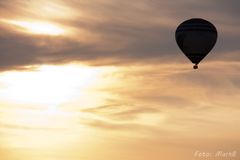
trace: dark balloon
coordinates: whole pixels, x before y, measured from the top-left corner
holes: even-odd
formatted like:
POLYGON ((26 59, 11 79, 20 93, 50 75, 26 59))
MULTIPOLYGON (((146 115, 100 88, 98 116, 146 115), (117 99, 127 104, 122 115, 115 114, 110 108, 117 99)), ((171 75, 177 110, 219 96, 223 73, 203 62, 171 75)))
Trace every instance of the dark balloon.
POLYGON ((210 52, 214 46, 217 40, 217 30, 213 24, 203 19, 197 18, 196 18, 185 21, 179 25, 176 31, 175 36, 177 43, 179 47, 182 51, 190 60, 193 64, 195 64, 193 68, 196 69, 198 68, 198 65, 204 58, 210 52))

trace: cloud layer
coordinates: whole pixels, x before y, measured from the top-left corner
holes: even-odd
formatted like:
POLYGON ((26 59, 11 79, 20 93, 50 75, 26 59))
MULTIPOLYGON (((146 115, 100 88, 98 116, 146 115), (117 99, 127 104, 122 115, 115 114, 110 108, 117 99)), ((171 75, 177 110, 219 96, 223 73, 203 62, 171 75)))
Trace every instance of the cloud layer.
POLYGON ((238 16, 240 11, 235 7, 239 5, 238 0, 224 1, 201 1, 179 0, 178 2, 150 1, 118 1, 114 0, 108 1, 101 1, 95 0, 86 2, 74 1, 65 1, 57 0, 49 2, 44 0, 40 1, 36 1, 24 2, 16 0, 0 2, 2 19, 33 20, 54 22, 66 27, 66 29, 73 30, 74 34, 59 37, 39 36, 20 33, 15 30, 14 26, 2 23, 0 23, 1 28, 0 41, 0 62, 2 70, 6 70, 9 68, 20 68, 31 65, 62 63, 78 62, 87 63, 91 65, 125 64, 128 63, 143 63, 147 60, 153 61, 154 60, 162 63, 169 62, 181 62, 185 60, 177 46, 174 39, 175 29, 181 22, 189 18, 196 17, 201 17, 213 22, 219 30, 219 39, 213 55, 209 56, 209 60, 214 61, 221 61, 226 59, 235 60, 239 58, 236 53, 240 50, 238 43, 240 36, 238 30, 239 20, 238 16), (230 52, 234 54, 226 56, 230 52))
MULTIPOLYGON (((144 160, 148 159, 157 160, 161 159, 176 160, 200 160, 193 155, 196 150, 211 152, 220 149, 224 151, 239 150, 239 112, 240 85, 239 62, 240 41, 239 23, 239 8, 240 2, 236 0, 214 0, 210 1, 184 0, 173 1, 145 0, 91 0, 85 1, 67 0, 54 0, 50 2, 46 0, 33 1, 10 0, 8 1, 0 1, 0 70, 4 71, 32 69, 36 69, 38 65, 51 65, 73 63, 84 63, 94 66, 116 66, 114 71, 105 69, 110 72, 104 75, 102 80, 95 80, 99 86, 87 90, 83 87, 73 87, 79 97, 59 104, 57 115, 50 112, 51 105, 18 104, 4 99, 4 87, 3 79, 0 79, 0 114, 0 155, 7 160, 16 159, 14 155, 24 155, 19 160, 33 157, 37 159, 68 159, 73 160, 77 159, 102 160, 114 159, 119 160, 144 160), (179 50, 175 42, 175 28, 183 21, 193 17, 201 17, 214 23, 218 29, 219 37, 217 44, 211 54, 205 59, 197 72, 192 70, 190 63, 179 50), (6 20, 33 21, 46 21, 55 24, 70 32, 59 36, 39 35, 24 32, 23 28, 7 23, 6 20)), ((56 88, 63 86, 68 82, 81 82, 81 72, 64 75, 69 81, 59 82, 56 88), (75 74, 80 75, 78 80, 73 81, 75 74)), ((42 86, 42 76, 29 79, 32 86, 42 86)), ((53 85, 57 80, 52 73, 43 79, 51 78, 53 85)), ((19 81, 24 81, 22 74, 18 74, 19 81)), ((46 91, 54 90, 47 84, 46 91)))

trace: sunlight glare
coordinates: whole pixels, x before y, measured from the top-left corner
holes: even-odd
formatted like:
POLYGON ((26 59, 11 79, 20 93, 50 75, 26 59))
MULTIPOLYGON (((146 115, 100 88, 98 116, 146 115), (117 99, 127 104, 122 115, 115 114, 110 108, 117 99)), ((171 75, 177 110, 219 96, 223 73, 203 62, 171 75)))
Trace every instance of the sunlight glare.
MULTIPOLYGON (((54 106, 58 105, 65 102, 78 96, 79 97, 84 92, 86 92, 90 89, 95 87, 101 80, 104 73, 110 69, 105 68, 70 66, 41 66, 37 71, 15 72, 10 72, 2 73, 0 77, 0 82, 5 85, 0 92, 2 98, 15 102, 35 104, 40 104, 54 106)), ((57 111, 53 108, 48 112, 55 112, 57 111)))
POLYGON ((55 36, 59 35, 63 35, 65 32, 65 30, 59 26, 55 24, 47 22, 43 22, 27 21, 26 21, 8 20, 4 21, 10 24, 14 25, 18 27, 20 27, 28 32, 33 34, 48 35, 55 36))

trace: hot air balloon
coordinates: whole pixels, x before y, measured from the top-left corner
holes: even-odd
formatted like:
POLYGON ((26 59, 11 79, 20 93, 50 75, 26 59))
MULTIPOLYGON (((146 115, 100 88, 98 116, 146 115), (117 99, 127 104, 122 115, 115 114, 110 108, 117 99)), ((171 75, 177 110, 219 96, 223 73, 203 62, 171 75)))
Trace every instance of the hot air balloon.
POLYGON ((208 54, 211 51, 215 44, 217 40, 217 30, 213 24, 206 20, 198 18, 195 18, 185 21, 178 26, 175 35, 176 41, 179 47, 182 51, 194 65, 193 67, 194 69, 198 69, 198 65, 208 54))

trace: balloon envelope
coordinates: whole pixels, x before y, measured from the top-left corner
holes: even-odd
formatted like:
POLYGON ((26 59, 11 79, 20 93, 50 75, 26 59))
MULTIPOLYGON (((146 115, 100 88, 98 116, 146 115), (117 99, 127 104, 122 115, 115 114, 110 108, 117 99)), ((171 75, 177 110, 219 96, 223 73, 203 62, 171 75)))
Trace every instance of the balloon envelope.
POLYGON ((197 18, 196 18, 185 21, 179 25, 176 31, 175 36, 177 43, 179 47, 185 55, 189 58, 191 62, 195 64, 194 70, 195 69, 197 69, 197 66, 206 55, 211 51, 215 44, 217 40, 217 30, 213 24, 203 19, 197 18))

